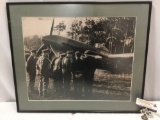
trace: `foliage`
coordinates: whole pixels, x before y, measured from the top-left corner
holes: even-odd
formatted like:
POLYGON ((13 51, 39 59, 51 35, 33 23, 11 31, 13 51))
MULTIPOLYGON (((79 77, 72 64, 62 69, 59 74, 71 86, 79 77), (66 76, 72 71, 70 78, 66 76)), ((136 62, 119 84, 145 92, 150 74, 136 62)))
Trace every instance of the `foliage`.
POLYGON ((24 37, 24 43, 25 51, 30 51, 35 49, 36 51, 42 44, 41 37, 37 35, 33 35, 35 36, 30 36, 24 37))
MULTIPOLYGON (((69 36, 73 39, 81 41, 91 45, 95 45, 95 43, 99 43, 101 44, 103 43, 108 44, 106 43, 110 41, 116 46, 116 45, 121 46, 122 50, 123 44, 126 42, 126 38, 128 43, 128 38, 130 39, 129 41, 133 40, 132 41, 133 44, 135 34, 135 30, 136 18, 134 17, 109 17, 107 18, 101 18, 97 19, 91 18, 86 18, 85 22, 83 25, 82 21, 75 20, 72 24, 71 27, 71 31, 68 32, 68 36, 69 36), (115 39, 113 40, 112 38, 114 37, 115 39), (110 38, 112 39, 109 39, 110 38)), ((124 51, 124 50, 121 51, 125 52, 124 51)), ((129 53, 131 51, 130 49, 129 53)), ((109 47, 108 48, 109 50, 109 47)))

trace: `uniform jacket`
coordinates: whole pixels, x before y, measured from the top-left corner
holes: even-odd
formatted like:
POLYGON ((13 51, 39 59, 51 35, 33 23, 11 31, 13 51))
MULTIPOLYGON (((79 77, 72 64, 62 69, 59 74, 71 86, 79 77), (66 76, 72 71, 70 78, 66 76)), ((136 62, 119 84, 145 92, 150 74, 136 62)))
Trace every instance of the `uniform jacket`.
POLYGON ((50 62, 48 58, 43 56, 39 57, 39 58, 37 62, 37 68, 39 72, 39 74, 43 76, 48 77, 50 76, 50 62))
POLYGON ((27 72, 30 74, 36 74, 36 63, 37 59, 33 56, 30 55, 27 61, 26 66, 27 72))

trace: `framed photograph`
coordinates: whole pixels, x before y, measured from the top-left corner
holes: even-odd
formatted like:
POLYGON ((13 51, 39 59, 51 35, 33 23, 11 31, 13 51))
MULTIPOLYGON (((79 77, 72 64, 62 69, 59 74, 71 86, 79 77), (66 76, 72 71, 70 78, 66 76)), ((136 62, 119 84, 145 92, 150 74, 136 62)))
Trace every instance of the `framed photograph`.
POLYGON ((36 3, 7 3, 8 22, 12 55, 15 87, 18 112, 138 112, 139 108, 135 105, 136 98, 143 98, 146 66, 151 12, 152 2, 54 2, 42 3, 38 2, 36 3))

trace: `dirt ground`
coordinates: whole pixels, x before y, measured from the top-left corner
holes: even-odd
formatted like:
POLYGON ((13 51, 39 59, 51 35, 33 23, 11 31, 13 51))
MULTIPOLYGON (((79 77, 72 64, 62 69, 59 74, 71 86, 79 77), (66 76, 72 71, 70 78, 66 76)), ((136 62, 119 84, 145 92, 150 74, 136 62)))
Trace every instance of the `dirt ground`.
MULTIPOLYGON (((92 96, 87 96, 89 97, 84 96, 84 89, 83 92, 82 90, 83 94, 82 96, 77 98, 77 97, 74 96, 73 87, 73 83, 71 80, 71 93, 68 95, 60 94, 55 92, 54 85, 54 80, 50 79, 49 78, 48 96, 49 97, 46 97, 38 96, 38 86, 39 80, 37 76, 36 80, 35 87, 34 86, 35 92, 33 93, 28 92, 29 100, 129 100, 130 98, 131 85, 131 81, 132 75, 130 74, 111 74, 108 72, 104 70, 96 70, 94 78, 94 82, 92 88, 92 96)), ((27 82, 28 84, 28 81, 27 82)))

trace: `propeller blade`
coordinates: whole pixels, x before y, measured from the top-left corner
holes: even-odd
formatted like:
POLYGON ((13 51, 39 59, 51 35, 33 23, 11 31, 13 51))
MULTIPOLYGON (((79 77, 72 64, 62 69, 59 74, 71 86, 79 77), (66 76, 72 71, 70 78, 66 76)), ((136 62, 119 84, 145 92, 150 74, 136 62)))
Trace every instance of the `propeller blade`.
POLYGON ((53 19, 51 28, 50 33, 51 36, 53 32, 54 23, 54 19, 53 19))
POLYGON ((40 54, 41 55, 43 49, 44 49, 48 48, 43 44, 38 50, 36 54, 37 58, 40 54))

